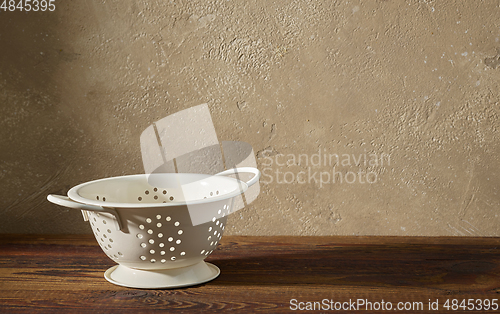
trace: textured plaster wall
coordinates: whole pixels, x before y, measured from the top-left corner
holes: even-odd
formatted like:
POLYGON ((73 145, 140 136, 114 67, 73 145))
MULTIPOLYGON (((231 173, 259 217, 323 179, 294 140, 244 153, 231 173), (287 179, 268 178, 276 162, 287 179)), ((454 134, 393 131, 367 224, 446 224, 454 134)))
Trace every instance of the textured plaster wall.
POLYGON ((48 193, 65 193, 72 186, 92 179, 143 172, 138 136, 151 123, 180 110, 207 102, 220 140, 246 141, 252 145, 263 173, 260 196, 253 204, 229 217, 227 233, 253 235, 432 235, 500 236, 500 107, 500 10, 498 1, 147 1, 56 1, 56 12, 0 12, 0 232, 59 233, 91 232, 80 213, 51 204, 44 199, 48 193), (323 184, 306 172, 331 172, 335 165, 336 177, 323 184), (319 157, 336 154, 342 158, 331 165, 319 157), (358 173, 371 173, 369 184, 358 173), (387 157, 383 162, 372 157, 387 157))

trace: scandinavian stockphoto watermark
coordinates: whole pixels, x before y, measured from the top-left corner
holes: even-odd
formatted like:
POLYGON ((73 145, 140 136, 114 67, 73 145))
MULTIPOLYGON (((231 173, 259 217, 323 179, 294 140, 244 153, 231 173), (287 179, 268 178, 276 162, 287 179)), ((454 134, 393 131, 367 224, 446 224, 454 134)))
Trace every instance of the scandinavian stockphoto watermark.
MULTIPOLYGON (((238 141, 219 141, 208 105, 200 104, 171 114, 153 123, 144 130, 140 137, 141 152, 144 169, 149 184, 155 188, 163 189, 165 195, 167 191, 176 190, 178 195, 176 199, 196 198, 193 189, 193 180, 207 180, 204 176, 234 176, 247 184, 237 183, 237 189, 217 187, 203 198, 222 197, 224 192, 228 198, 229 191, 241 193, 232 196, 231 205, 224 208, 213 207, 210 211, 194 202, 188 202, 187 206, 193 227, 225 216, 243 208, 256 199, 260 192, 259 173, 252 146, 246 142, 238 141), (203 175, 197 178, 186 174, 203 175), (175 174, 179 174, 175 176, 163 174, 175 174)), ((209 182, 201 184, 209 188, 209 182)), ((145 196, 141 196, 138 200, 142 201, 145 196)), ((165 202, 175 200, 171 198, 165 202)))
POLYGON ((327 184, 373 184, 379 181, 379 174, 376 170, 391 164, 390 154, 380 153, 366 152, 358 154, 338 153, 334 153, 330 152, 325 149, 319 149, 317 153, 311 154, 292 154, 294 153, 284 154, 276 153, 269 149, 262 151, 263 163, 261 183, 268 184, 272 183, 285 184, 317 184, 320 188, 327 184))

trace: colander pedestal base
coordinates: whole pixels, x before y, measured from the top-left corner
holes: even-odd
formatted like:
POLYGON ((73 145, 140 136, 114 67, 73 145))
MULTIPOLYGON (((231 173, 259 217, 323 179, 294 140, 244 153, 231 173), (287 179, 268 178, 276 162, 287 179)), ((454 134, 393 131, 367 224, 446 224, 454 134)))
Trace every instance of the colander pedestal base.
POLYGON ((120 265, 114 266, 107 270, 104 275, 105 279, 112 283, 117 285, 131 288, 150 289, 160 289, 177 288, 201 284, 215 279, 220 273, 219 268, 213 264, 202 261, 194 265, 180 268, 161 270, 146 270, 136 269, 120 265))

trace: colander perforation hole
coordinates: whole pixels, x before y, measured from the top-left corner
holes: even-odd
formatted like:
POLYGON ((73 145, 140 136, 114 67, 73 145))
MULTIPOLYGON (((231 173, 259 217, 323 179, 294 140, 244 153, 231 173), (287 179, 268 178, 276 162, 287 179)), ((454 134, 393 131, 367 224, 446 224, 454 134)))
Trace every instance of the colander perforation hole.
POLYGON ((142 201, 142 197, 138 197, 138 200, 141 201, 142 201))
POLYGON ((219 214, 221 214, 221 210, 219 208, 218 213, 219 214))
POLYGON ((106 198, 104 196, 102 200, 105 201, 106 201, 106 198))
POLYGON ((174 257, 173 255, 171 258, 172 261, 175 261, 176 259, 175 255, 174 257))
POLYGON ((161 223, 157 223, 157 227, 160 228, 162 227, 162 224, 161 223))
POLYGON ((100 229, 98 228, 95 229, 99 232, 100 232, 100 229))
POLYGON ((156 196, 155 194, 154 199, 157 200, 158 198, 157 194, 156 196))
POLYGON ((164 247, 164 243, 159 243, 159 247, 162 248, 164 247))
POLYGON ((205 252, 205 250, 202 250, 200 254, 203 255, 205 252))
POLYGON ((170 247, 170 251, 175 251, 175 247, 170 247))
POLYGON ((106 230, 108 231, 106 232, 111 233, 111 230, 109 229, 106 230))
POLYGON ((99 196, 96 196, 96 199, 99 200, 99 196))
POLYGON ((140 256, 141 261, 142 260, 146 260, 146 256, 140 256))
POLYGON ((161 259, 161 263, 166 263, 166 260, 165 259, 161 259))
POLYGON ((136 237, 140 239, 144 238, 143 237, 143 235, 141 234, 137 234, 136 237))
POLYGON ((187 253, 184 252, 181 252, 180 255, 183 256, 187 253))
POLYGON ((148 252, 150 252, 150 254, 155 254, 155 250, 152 249, 148 252))
POLYGON ((111 248, 112 248, 111 244, 108 244, 108 247, 111 248))
POLYGON ((151 259, 151 263, 155 263, 157 261, 155 259, 151 259))
POLYGON ((154 244, 154 240, 153 239, 149 239, 149 243, 152 244, 154 244))
POLYGON ((147 232, 149 233, 147 234, 151 234, 149 235, 153 234, 153 230, 151 229, 150 228, 147 232))
POLYGON ((166 221, 171 221, 171 217, 169 216, 167 216, 166 219, 166 221))
POLYGON ((178 230, 178 234, 181 235, 183 234, 183 230, 178 230))
POLYGON ((109 240, 112 244, 114 242, 113 239, 109 238, 109 240))
POLYGON ((164 191, 162 192, 164 195, 168 193, 167 192, 166 190, 162 190, 164 191))
POLYGON ((161 219, 161 215, 156 215, 156 219, 159 220, 161 219))
POLYGON ((105 234, 102 235, 104 236, 102 237, 107 238, 107 235, 105 234))
POLYGON ((181 244, 181 240, 179 238, 177 241, 176 239, 176 244, 181 244))
POLYGON ((180 225, 180 224, 177 220, 174 224, 175 227, 176 225, 176 227, 180 225))
POLYGON ((95 217, 93 218, 94 220, 95 223, 97 221, 95 217))
POLYGON ((209 227, 208 231, 211 232, 213 228, 211 227, 209 227))
POLYGON ((160 251, 160 252, 161 255, 165 255, 167 253, 164 251, 160 251))
POLYGON ((145 193, 147 196, 149 194, 149 190, 146 190, 145 193))
POLYGON ((144 225, 140 224, 142 225, 139 225, 139 229, 144 230, 145 226, 144 228, 144 225))
POLYGON ((152 190, 155 192, 159 191, 158 190, 156 187, 152 190))
POLYGON ((150 218, 146 218, 146 222, 149 223, 153 222, 152 221, 152 219, 150 218))
POLYGON ((163 236, 163 234, 162 233, 158 233, 158 238, 162 238, 163 236))
POLYGON ((120 256, 123 256, 123 253, 119 252, 116 253, 120 256))
POLYGON ((213 196, 213 192, 210 192, 210 196, 213 196))
POLYGON ((106 224, 107 223, 104 219, 103 222, 103 224, 106 224))
POLYGON ((147 244, 146 243, 142 243, 140 244, 142 248, 146 248, 147 244))
POLYGON ((170 242, 174 241, 173 240, 173 237, 169 237, 168 240, 170 242))

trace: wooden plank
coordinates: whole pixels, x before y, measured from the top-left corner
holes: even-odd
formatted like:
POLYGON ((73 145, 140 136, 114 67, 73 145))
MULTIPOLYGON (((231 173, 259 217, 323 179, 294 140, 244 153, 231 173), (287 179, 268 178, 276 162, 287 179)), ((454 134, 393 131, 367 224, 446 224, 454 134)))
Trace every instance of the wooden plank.
MULTIPOLYGON (((420 302, 428 310, 429 301, 440 300, 441 310, 432 313, 448 312, 442 306, 447 299, 500 299, 500 238, 407 238, 385 237, 255 237, 225 236, 217 249, 207 260, 217 265, 223 271, 215 281, 193 287, 170 290, 143 290, 123 288, 109 283, 103 278, 104 271, 115 264, 102 252, 94 237, 73 235, 42 236, 36 235, 0 235, 0 313, 23 312, 56 312, 73 313, 93 311, 104 312, 145 312, 158 310, 181 313, 230 311, 247 312, 290 312, 290 299, 306 302, 329 300, 343 302, 360 299, 373 302, 388 301, 395 305, 399 302, 420 302)), ((417 310, 403 313, 424 313, 428 311, 417 310)), ((468 312, 459 309, 453 313, 468 312)))

